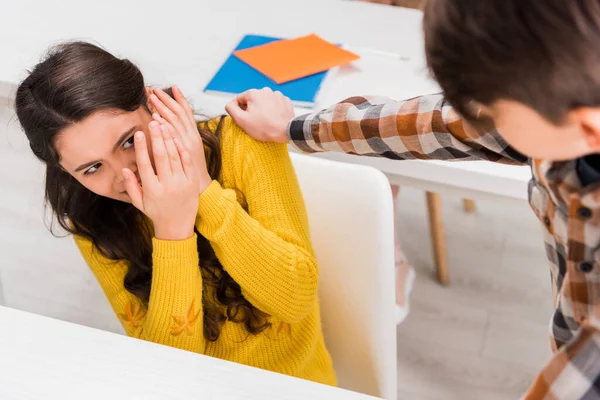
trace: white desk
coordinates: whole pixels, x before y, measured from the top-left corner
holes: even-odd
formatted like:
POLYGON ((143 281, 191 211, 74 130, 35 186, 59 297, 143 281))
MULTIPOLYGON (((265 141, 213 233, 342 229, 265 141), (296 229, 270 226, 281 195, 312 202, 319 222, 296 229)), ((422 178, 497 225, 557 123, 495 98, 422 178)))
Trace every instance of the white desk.
MULTIPOLYGON (((329 40, 346 44, 359 52, 365 48, 398 54, 410 60, 402 71, 398 71, 393 82, 383 74, 374 74, 384 79, 374 79, 372 74, 348 75, 323 98, 320 105, 326 106, 350 93, 385 95, 399 99, 439 91, 426 75, 421 30, 421 11, 359 2, 310 0, 295 1, 289 0, 172 0, 168 2, 150 0, 140 3, 132 1, 114 0, 93 3, 94 7, 76 0, 52 1, 19 0, 3 2, 0 23, 0 96, 10 96, 28 68, 35 64, 48 45, 66 39, 93 39, 112 52, 130 58, 141 66, 149 85, 178 84, 197 107, 212 113, 221 113, 226 100, 203 94, 202 89, 242 36, 248 33, 260 33, 284 37, 293 37, 315 32, 329 40)), ((396 183, 416 186, 426 190, 474 198, 491 197, 524 200, 530 174, 527 168, 477 163, 422 162, 418 161, 400 162, 352 157, 340 154, 328 154, 323 157, 371 165, 381 169, 396 183)))
POLYGON ((0 400, 39 399, 145 399, 177 399, 230 400, 247 399, 268 400, 303 399, 359 400, 375 399, 368 396, 205 356, 115 334, 19 311, 0 306, 0 400))
POLYGON ((527 200, 527 186, 531 176, 530 168, 525 166, 511 166, 482 161, 456 162, 414 160, 401 162, 394 160, 354 156, 340 153, 325 153, 319 156, 328 159, 372 166, 377 168, 386 174, 393 184, 412 186, 427 191, 476 200, 512 201, 523 202, 527 200))

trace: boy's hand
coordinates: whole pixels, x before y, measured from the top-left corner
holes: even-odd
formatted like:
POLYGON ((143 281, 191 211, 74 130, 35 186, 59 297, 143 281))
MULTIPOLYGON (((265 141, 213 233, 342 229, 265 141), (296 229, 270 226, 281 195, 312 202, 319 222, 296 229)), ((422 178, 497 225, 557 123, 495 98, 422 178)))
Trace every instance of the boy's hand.
POLYGON ((279 92, 274 92, 269 88, 264 88, 260 90, 252 89, 237 96, 237 97, 225 106, 226 110, 240 127, 249 135, 258 141, 268 142, 287 143, 287 126, 289 122, 295 116, 291 100, 283 95, 279 92))

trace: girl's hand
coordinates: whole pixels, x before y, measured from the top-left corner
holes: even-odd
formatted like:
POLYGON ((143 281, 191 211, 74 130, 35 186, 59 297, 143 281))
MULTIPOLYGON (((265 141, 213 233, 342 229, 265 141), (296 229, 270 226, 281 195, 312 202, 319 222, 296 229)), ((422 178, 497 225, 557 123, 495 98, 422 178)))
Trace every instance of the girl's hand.
POLYGON ((166 126, 154 121, 149 124, 156 174, 151 163, 146 140, 144 133, 140 131, 135 133, 135 152, 138 170, 141 180, 141 187, 132 171, 126 168, 122 170, 125 180, 125 188, 134 206, 144 213, 153 221, 156 238, 164 240, 183 240, 192 237, 194 233, 194 227, 199 201, 198 192, 198 175, 189 152, 183 145, 179 137, 173 137, 166 126))
POLYGON ((202 138, 199 133, 192 109, 177 86, 172 88, 175 99, 171 97, 161 89, 154 89, 150 99, 158 113, 153 113, 154 120, 162 124, 167 126, 167 128, 176 138, 180 138, 182 145, 186 148, 190 155, 198 178, 198 188, 197 195, 199 195, 209 186, 212 181, 207 169, 206 160, 202 138))

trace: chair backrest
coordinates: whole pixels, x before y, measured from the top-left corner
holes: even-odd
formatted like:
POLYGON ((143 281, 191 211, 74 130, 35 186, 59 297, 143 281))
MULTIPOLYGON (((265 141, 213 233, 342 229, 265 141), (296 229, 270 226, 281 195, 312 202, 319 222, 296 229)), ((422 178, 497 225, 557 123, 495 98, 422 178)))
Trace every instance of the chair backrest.
POLYGON ((298 177, 308 213, 312 240, 319 267, 319 292, 325 341, 332 356, 340 387, 387 399, 395 399, 397 395, 397 370, 394 283, 393 205, 389 182, 383 173, 371 167, 343 163, 292 153, 291 157, 298 177))

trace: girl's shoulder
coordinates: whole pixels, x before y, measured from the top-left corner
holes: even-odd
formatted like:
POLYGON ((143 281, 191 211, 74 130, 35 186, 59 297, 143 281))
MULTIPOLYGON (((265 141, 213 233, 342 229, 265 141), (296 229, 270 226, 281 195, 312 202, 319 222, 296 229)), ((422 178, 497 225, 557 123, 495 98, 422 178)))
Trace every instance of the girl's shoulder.
POLYGON ((246 156, 247 149, 245 132, 235 123, 231 117, 225 115, 198 122, 198 127, 204 142, 205 152, 209 166, 216 159, 212 156, 216 150, 220 153, 217 159, 220 164, 218 181, 225 187, 241 190, 245 178, 244 169, 248 167, 246 156))
POLYGON ((221 178, 228 182, 221 182, 240 188, 253 176, 258 176, 270 173, 274 169, 287 168, 290 164, 287 144, 269 143, 257 141, 251 137, 229 116, 222 116, 200 123, 214 134, 218 133, 221 153, 221 178))
POLYGON ((213 135, 218 133, 222 157, 223 167, 229 167, 231 163, 241 167, 248 167, 247 163, 252 163, 257 157, 266 158, 276 157, 283 153, 287 154, 287 146, 282 144, 260 142, 247 135, 243 129, 228 115, 224 115, 198 123, 200 128, 208 129, 213 135))
POLYGON ((243 141, 243 136, 247 136, 243 130, 238 126, 230 116, 226 115, 223 115, 198 122, 198 127, 208 134, 218 136, 222 151, 241 140, 243 141))

